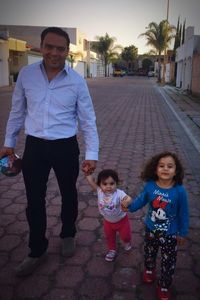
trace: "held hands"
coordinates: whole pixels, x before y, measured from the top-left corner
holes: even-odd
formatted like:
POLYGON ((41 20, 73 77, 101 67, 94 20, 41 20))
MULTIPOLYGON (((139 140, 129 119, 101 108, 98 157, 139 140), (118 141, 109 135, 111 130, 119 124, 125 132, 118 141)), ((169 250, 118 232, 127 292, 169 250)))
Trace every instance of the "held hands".
POLYGON ((128 208, 127 208, 130 204, 132 202, 132 198, 131 197, 127 195, 128 196, 126 196, 122 199, 121 206, 122 210, 126 212, 128 211, 128 208))
POLYGON ((1 158, 5 156, 10 156, 14 155, 14 148, 8 147, 3 147, 0 151, 0 158, 1 158))
POLYGON ((84 160, 82 164, 82 171, 84 172, 85 176, 90 175, 93 173, 96 167, 96 163, 98 163, 94 160, 84 160))

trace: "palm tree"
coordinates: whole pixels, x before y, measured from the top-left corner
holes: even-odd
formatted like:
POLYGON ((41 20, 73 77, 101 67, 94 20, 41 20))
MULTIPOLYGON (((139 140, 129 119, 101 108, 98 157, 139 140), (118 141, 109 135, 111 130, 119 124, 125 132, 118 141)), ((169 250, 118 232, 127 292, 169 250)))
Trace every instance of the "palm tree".
POLYGON ((68 55, 67 59, 70 63, 71 64, 71 68, 75 67, 74 66, 75 61, 76 62, 78 58, 81 58, 82 60, 83 56, 82 52, 74 52, 70 51, 68 55))
POLYGON ((96 37, 97 41, 91 43, 91 47, 93 51, 95 51, 100 55, 103 62, 105 74, 105 77, 107 77, 107 69, 108 65, 115 57, 119 56, 119 54, 117 50, 121 50, 122 47, 119 45, 114 45, 116 38, 114 37, 110 37, 106 32, 106 35, 104 36, 98 36, 96 37))
POLYGON ((134 45, 130 45, 132 46, 126 47, 124 48, 121 54, 122 59, 127 63, 127 68, 129 71, 133 71, 134 63, 136 61, 138 54, 138 50, 134 45))
POLYGON ((169 45, 171 41, 174 37, 174 33, 176 29, 175 26, 169 24, 168 20, 163 20, 158 24, 154 22, 149 23, 148 28, 147 26, 147 31, 139 35, 139 37, 140 37, 144 36, 147 40, 147 41, 146 45, 151 46, 156 52, 158 56, 158 80, 160 83, 161 79, 161 71, 160 73, 161 65, 161 54, 165 52, 169 46, 169 45))

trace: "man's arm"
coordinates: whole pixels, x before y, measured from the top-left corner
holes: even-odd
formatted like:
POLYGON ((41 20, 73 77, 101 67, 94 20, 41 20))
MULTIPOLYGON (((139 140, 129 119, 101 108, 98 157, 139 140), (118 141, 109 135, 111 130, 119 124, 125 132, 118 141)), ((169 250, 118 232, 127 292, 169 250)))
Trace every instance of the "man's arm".
POLYGON ((4 147, 1 151, 1 154, 5 153, 9 155, 10 152, 14 152, 14 149, 16 145, 17 139, 17 137, 21 129, 24 124, 26 109, 26 99, 24 94, 24 90, 22 84, 22 71, 20 71, 13 94, 12 99, 12 105, 7 124, 6 129, 6 133, 5 138, 4 147))
POLYGON ((81 80, 79 87, 78 93, 77 106, 77 114, 79 122, 80 128, 84 138, 85 148, 85 160, 83 163, 82 169, 87 171, 91 170, 90 171, 94 170, 96 166, 96 162, 98 159, 99 143, 99 139, 96 124, 96 118, 94 109, 91 97, 90 96, 88 88, 86 83, 85 80, 81 80))

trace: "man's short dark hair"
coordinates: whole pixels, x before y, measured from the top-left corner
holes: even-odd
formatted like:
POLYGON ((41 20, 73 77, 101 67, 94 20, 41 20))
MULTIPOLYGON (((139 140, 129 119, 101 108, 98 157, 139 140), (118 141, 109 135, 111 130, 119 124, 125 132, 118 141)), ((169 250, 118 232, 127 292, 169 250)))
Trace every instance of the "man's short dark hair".
POLYGON ((44 29, 41 34, 41 44, 43 43, 45 36, 49 33, 54 33, 61 36, 65 38, 67 43, 68 48, 69 48, 70 40, 69 36, 66 31, 65 31, 62 29, 58 27, 49 27, 45 29, 44 29))

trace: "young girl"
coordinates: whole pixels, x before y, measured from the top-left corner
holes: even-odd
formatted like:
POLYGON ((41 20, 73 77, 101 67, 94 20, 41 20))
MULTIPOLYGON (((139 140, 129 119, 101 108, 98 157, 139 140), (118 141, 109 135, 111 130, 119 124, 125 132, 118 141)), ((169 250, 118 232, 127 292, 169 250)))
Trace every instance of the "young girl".
POLYGON ((141 177, 146 183, 142 192, 133 200, 125 199, 122 204, 122 208, 131 212, 137 211, 139 209, 148 204, 148 210, 145 219, 146 230, 145 231, 144 262, 143 282, 148 283, 152 283, 156 278, 156 259, 159 247, 161 248, 161 275, 158 281, 157 290, 157 296, 159 300, 170 300, 170 293, 169 288, 172 282, 175 269, 177 252, 177 242, 183 245, 184 239, 188 232, 189 216, 187 195, 182 183, 184 175, 183 168, 176 154, 169 152, 165 152, 154 156, 148 161, 141 175, 141 177))
POLYGON ((118 174, 113 170, 109 169, 105 169, 98 174, 97 183, 94 179, 91 174, 86 176, 88 182, 94 191, 97 191, 98 201, 98 206, 100 214, 104 216, 104 230, 107 242, 108 247, 108 251, 105 257, 105 261, 113 261, 116 257, 117 253, 116 248, 116 233, 119 232, 120 237, 124 244, 124 249, 128 252, 131 248, 131 231, 128 217, 126 212, 123 211, 121 207, 121 201, 124 199, 131 199, 125 192, 117 188, 119 181, 118 174))

